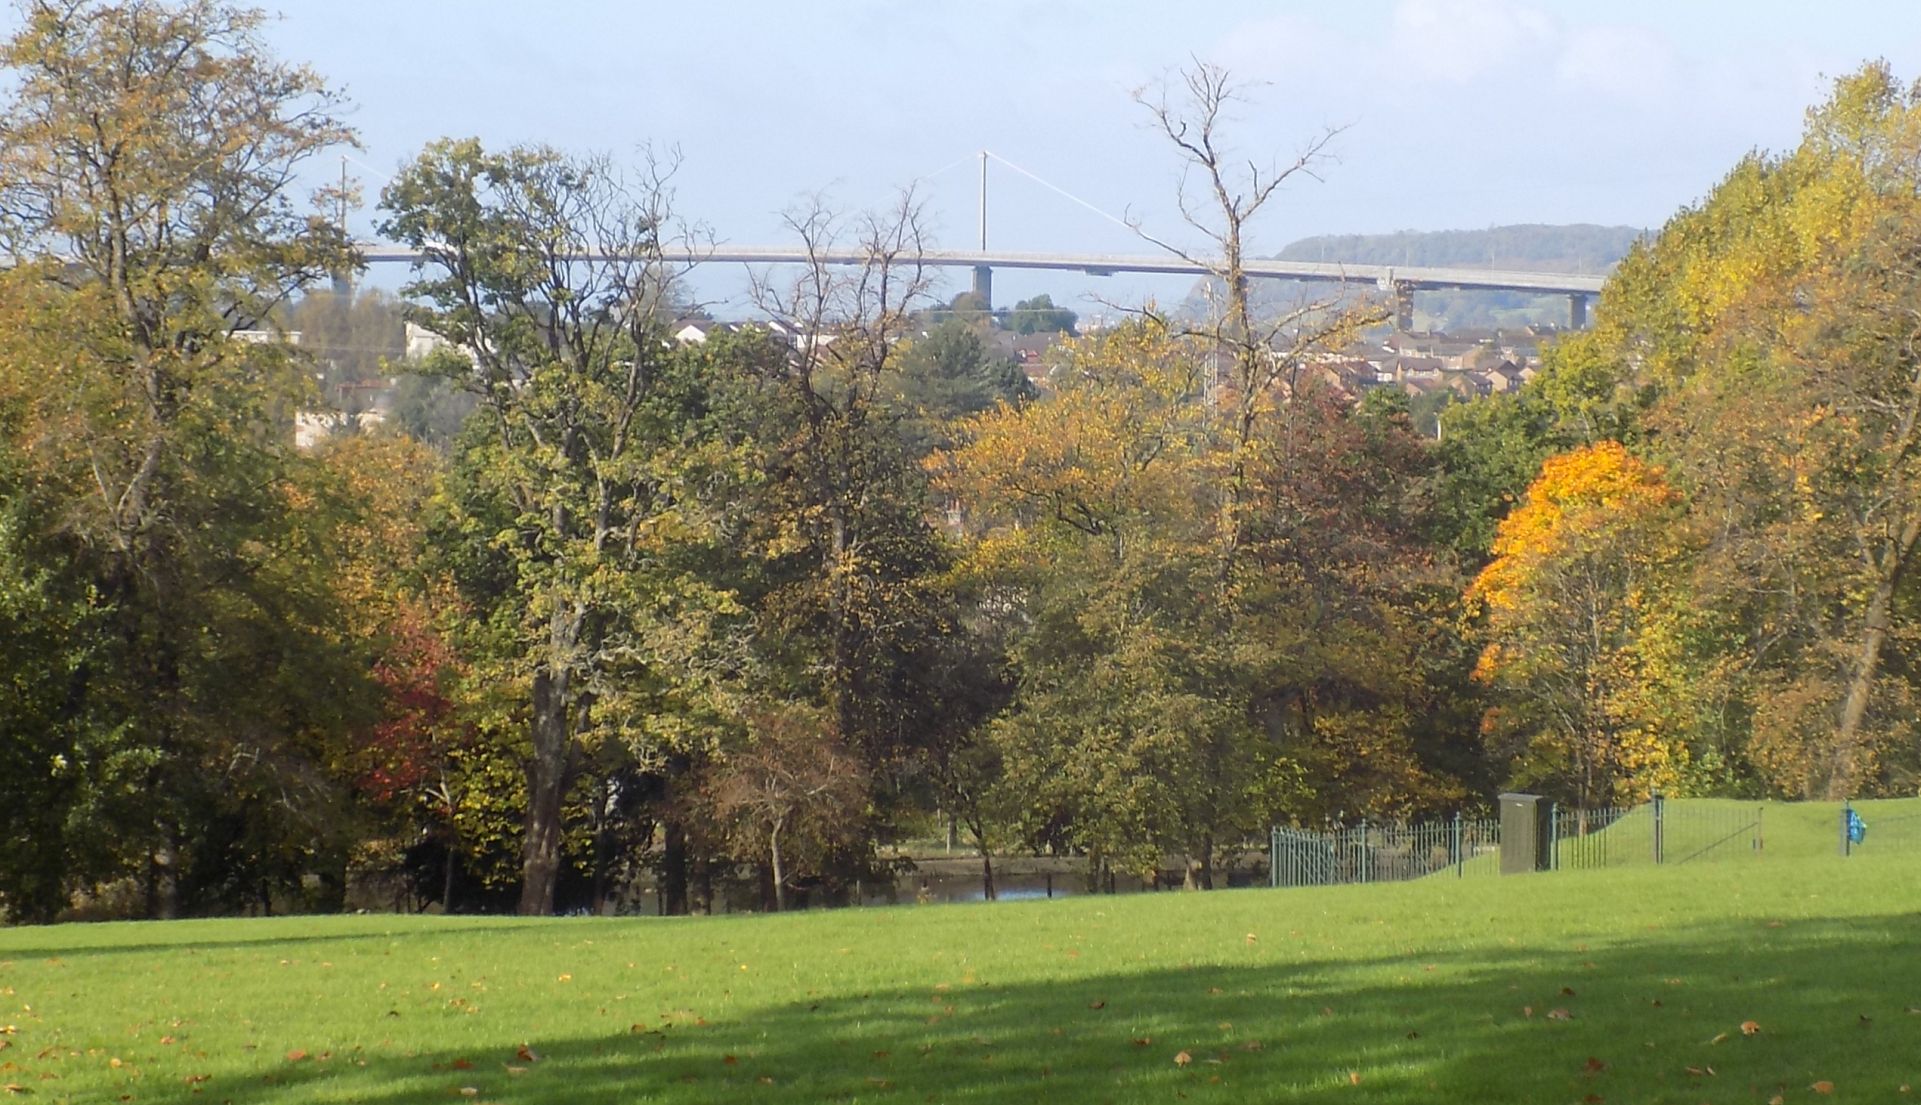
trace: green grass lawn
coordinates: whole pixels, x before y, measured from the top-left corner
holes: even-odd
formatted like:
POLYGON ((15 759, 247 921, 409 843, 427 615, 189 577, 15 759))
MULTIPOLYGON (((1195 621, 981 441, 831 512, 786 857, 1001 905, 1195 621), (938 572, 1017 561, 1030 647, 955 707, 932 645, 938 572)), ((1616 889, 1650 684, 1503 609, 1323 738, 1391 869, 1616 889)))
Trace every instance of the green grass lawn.
POLYGON ((1823 810, 1797 808, 1770 822, 1766 854, 1735 862, 1306 890, 1259 890, 697 919, 480 919, 379 916, 72 926, 0 930, 0 1079, 25 1101, 497 1103, 1134 1101, 1601 1102, 1899 1102, 1921 1081, 1921 850, 1883 850, 1836 858, 1823 810))

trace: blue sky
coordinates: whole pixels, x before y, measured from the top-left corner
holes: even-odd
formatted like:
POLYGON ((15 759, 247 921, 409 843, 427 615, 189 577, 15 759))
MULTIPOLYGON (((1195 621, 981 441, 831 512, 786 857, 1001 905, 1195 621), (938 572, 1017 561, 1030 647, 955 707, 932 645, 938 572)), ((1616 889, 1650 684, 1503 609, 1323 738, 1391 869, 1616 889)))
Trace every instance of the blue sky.
MULTIPOLYGON (((389 172, 435 136, 475 134, 491 144, 531 141, 625 157, 646 140, 682 149, 678 207, 737 244, 777 240, 780 211, 808 192, 825 191, 846 208, 883 203, 899 185, 953 165, 924 185, 942 244, 968 246, 975 234, 975 152, 985 147, 1112 212, 1128 210, 1172 234, 1177 163, 1145 129, 1128 92, 1198 55, 1260 84, 1234 130, 1240 150, 1257 159, 1288 155, 1323 126, 1344 125, 1322 183, 1292 188, 1255 232, 1254 248, 1267 253, 1309 233, 1468 228, 1515 222, 1590 222, 1658 226, 1681 205, 1701 197, 1745 150, 1788 147, 1829 79, 1882 56, 1906 79, 1921 75, 1921 7, 1910 0, 1880 2, 1425 0, 1321 2, 914 0, 500 3, 495 0, 282 0, 271 38, 286 56, 308 61, 354 96, 367 166, 389 172)), ((992 241, 1009 248, 1144 252, 1123 230, 1005 170, 994 170, 992 241)), ((381 178, 361 172, 372 194, 381 178)))

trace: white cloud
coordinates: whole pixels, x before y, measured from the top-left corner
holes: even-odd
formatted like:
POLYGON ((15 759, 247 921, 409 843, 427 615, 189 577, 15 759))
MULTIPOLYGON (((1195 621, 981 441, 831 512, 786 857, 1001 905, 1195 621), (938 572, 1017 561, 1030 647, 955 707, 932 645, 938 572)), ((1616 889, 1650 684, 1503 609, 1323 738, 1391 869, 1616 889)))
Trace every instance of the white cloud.
POLYGON ((1403 0, 1393 13, 1390 45, 1397 67, 1405 74, 1460 84, 1468 83, 1483 75, 1503 68, 1537 65, 1542 54, 1551 50, 1560 32, 1554 20, 1541 9, 1511 0, 1403 0))
POLYGON ((1678 63, 1670 41, 1643 27, 1597 26, 1583 28, 1569 36, 1555 65, 1554 73, 1563 86, 1573 91, 1644 105, 1672 101, 1677 94, 1680 77, 1678 63))

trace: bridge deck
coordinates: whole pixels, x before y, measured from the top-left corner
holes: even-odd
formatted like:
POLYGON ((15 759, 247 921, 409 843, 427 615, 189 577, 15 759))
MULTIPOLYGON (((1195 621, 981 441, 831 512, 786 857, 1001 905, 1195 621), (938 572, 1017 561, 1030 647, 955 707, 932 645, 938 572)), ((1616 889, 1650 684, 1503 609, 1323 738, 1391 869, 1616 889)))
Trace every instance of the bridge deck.
MULTIPOLYGON (((1487 269, 1394 266, 1253 259, 1244 264, 1250 277, 1410 288, 1459 288, 1593 296, 1601 290, 1605 276, 1487 269)), ((1204 276, 1210 271, 1206 265, 1172 256, 1005 252, 994 251, 930 250, 918 256, 922 264, 938 267, 1033 269, 1081 272, 1096 275, 1132 273, 1204 276)), ((805 264, 811 261, 808 251, 798 247, 774 247, 719 245, 706 249, 667 249, 662 258, 677 263, 805 264)), ((360 252, 368 263, 408 263, 418 259, 418 251, 379 243, 362 243, 360 252)), ((838 249, 815 252, 811 260, 832 265, 858 265, 869 259, 864 251, 838 249)))

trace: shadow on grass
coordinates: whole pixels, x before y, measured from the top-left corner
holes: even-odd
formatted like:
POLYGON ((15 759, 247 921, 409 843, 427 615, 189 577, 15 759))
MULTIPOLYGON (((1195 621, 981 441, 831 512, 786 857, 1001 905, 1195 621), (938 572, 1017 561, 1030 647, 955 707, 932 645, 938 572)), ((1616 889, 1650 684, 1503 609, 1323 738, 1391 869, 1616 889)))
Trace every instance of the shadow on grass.
POLYGON ((896 989, 788 1005, 707 1025, 686 1011, 609 1035, 531 1039, 538 1061, 519 1060, 510 1041, 491 1051, 451 1047, 402 1058, 364 1053, 366 1065, 283 1064, 250 1085, 209 1085, 206 1098, 181 1091, 175 1100, 350 1101, 387 1105, 435 1100, 606 1105, 643 1101, 742 1102, 1320 1101, 1342 1092, 1355 1102, 1769 1101, 1895 1101, 1901 1084, 1921 1080, 1921 956, 1915 955, 1919 915, 1848 921, 1759 922, 1625 933, 1608 945, 1516 946, 1502 953, 1354 960, 1311 958, 1276 966, 1272 940, 1266 965, 1089 974, 1064 961, 1059 981, 896 989), (1809 1089, 1818 1080, 1834 1084, 1826 1097, 1809 1089))
MULTIPOLYGON (((415 937, 433 932, 437 926, 416 920, 405 927, 389 929, 374 927, 348 932, 292 933, 272 927, 277 924, 296 924, 313 919, 297 915, 254 922, 249 936, 200 939, 184 934, 195 922, 138 922, 174 939, 90 944, 67 941, 20 945, 0 942, 0 961, 51 958, 66 960, 110 956, 140 956, 161 953, 190 955, 211 951, 244 950, 266 946, 285 947, 377 941, 387 937, 415 937)), ((551 930, 554 919, 504 920, 481 929, 472 928, 472 918, 456 917, 444 928, 451 934, 493 933, 545 927, 551 930)), ((70 937, 73 926, 47 930, 13 930, 17 934, 44 931, 70 937)), ((223 931, 232 932, 230 924, 223 931)))

